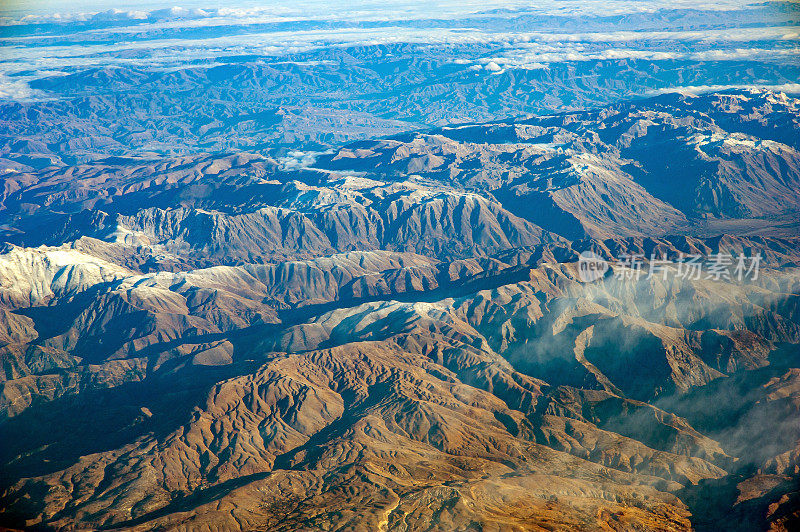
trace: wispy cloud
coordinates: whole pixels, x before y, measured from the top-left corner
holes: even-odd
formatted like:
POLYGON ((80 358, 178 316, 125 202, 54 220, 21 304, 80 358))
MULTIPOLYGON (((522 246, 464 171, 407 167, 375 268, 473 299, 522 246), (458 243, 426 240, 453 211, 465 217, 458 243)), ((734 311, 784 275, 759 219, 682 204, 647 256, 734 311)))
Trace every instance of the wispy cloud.
MULTIPOLYGON (((58 28, 0 33, 0 73, 37 76, 39 72, 68 71, 104 66, 175 69, 204 62, 208 65, 232 56, 279 57, 332 47, 406 44, 444 48, 452 46, 451 61, 478 72, 497 75, 510 69, 542 69, 555 63, 633 59, 648 61, 680 60, 691 61, 796 61, 800 51, 800 27, 777 19, 766 4, 753 4, 739 0, 727 0, 703 3, 686 0, 545 0, 534 4, 521 0, 500 0, 488 11, 485 2, 446 0, 435 5, 419 0, 387 2, 359 0, 354 3, 279 0, 266 6, 235 4, 222 8, 209 8, 199 0, 174 8, 156 9, 142 0, 123 10, 118 8, 86 12, 49 13, 20 11, 13 17, 0 7, 0 18, 19 26, 50 23, 58 28), (559 31, 541 30, 557 16, 559 31), (653 20, 664 21, 664 27, 654 26, 653 20), (691 29, 707 26, 715 29, 691 29)), ((24 94, 25 82, 14 82, 13 94, 24 94)))
POLYGON ((632 59, 653 61, 676 60, 703 61, 725 61, 740 60, 763 61, 778 60, 783 58, 794 60, 800 56, 800 47, 783 48, 781 49, 748 47, 694 51, 671 51, 649 50, 625 47, 612 47, 601 49, 591 49, 562 43, 556 46, 540 46, 523 50, 511 50, 503 55, 478 59, 477 64, 486 66, 493 65, 503 68, 538 69, 547 64, 554 63, 586 61, 632 59))
POLYGON ((677 93, 693 95, 735 89, 762 90, 766 90, 796 94, 800 94, 800 83, 785 83, 783 84, 765 84, 761 85, 749 84, 704 85, 692 86, 678 86, 659 89, 648 93, 650 95, 673 93, 677 93))
POLYGON ((302 52, 329 46, 358 46, 401 43, 447 45, 481 44, 497 46, 506 49, 501 56, 482 59, 483 64, 494 62, 504 68, 539 68, 542 64, 558 62, 633 58, 651 60, 681 59, 698 60, 754 59, 758 60, 797 55, 799 49, 800 27, 719 30, 703 32, 629 32, 561 34, 491 32, 465 29, 437 28, 420 29, 397 26, 382 28, 360 28, 278 31, 237 35, 208 36, 204 38, 133 40, 111 44, 105 43, 49 46, 11 45, 0 48, 0 59, 10 71, 54 67, 58 64, 77 67, 93 64, 171 64, 177 62, 239 54, 278 55, 302 52), (706 43, 705 50, 677 49, 658 45, 658 41, 696 41, 706 43), (755 47, 747 43, 764 42, 779 39, 783 44, 770 47, 755 47), (728 42, 730 46, 712 47, 712 42, 728 42))
POLYGON ((42 92, 31 88, 26 79, 16 79, 0 74, 0 100, 7 100, 28 101, 41 98, 45 96, 42 92))
MULTIPOLYGON (((154 21, 211 19, 216 23, 257 23, 280 17, 301 20, 400 21, 431 19, 445 19, 468 16, 517 17, 521 14, 552 15, 603 15, 608 16, 638 13, 650 13, 665 9, 685 9, 715 11, 751 9, 754 4, 740 0, 721 0, 702 2, 687 0, 541 0, 535 3, 524 0, 495 0, 489 8, 485 1, 469 0, 441 0, 435 3, 424 0, 408 0, 387 2, 370 0, 352 0, 348 3, 314 0, 275 1, 266 6, 255 6, 248 2, 231 2, 225 7, 209 7, 205 2, 188 0, 181 6, 153 9, 152 4, 144 1, 127 3, 128 9, 115 8, 97 11, 45 9, 34 3, 18 8, 14 14, 7 8, 0 7, 0 23, 17 25, 51 23, 125 21, 154 21)), ((69 4, 62 2, 62 9, 69 4)))

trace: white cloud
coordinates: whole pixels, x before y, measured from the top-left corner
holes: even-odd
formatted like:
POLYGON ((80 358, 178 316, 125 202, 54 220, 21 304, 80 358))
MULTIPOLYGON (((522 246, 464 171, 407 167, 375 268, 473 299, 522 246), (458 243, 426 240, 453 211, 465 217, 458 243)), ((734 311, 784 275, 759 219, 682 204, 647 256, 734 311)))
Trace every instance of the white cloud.
POLYGON ((278 159, 281 169, 285 171, 308 168, 312 167, 318 157, 322 152, 289 151, 286 156, 278 159))
POLYGON ((800 83, 786 83, 782 84, 739 84, 717 85, 679 86, 665 88, 649 92, 648 95, 653 95, 671 93, 676 93, 692 95, 733 89, 766 90, 796 94, 800 94, 800 83))
POLYGON ((0 100, 7 100, 28 101, 41 98, 44 96, 42 92, 31 88, 26 80, 22 79, 14 79, 0 74, 0 100))
POLYGON ((783 25, 746 28, 736 27, 708 30, 683 31, 685 30, 588 32, 561 33, 557 32, 523 32, 516 34, 507 34, 509 39, 519 43, 532 42, 575 42, 598 43, 666 41, 701 42, 711 43, 718 42, 745 42, 769 40, 800 40, 800 27, 783 25))
MULTIPOLYGON (((333 46, 361 46, 402 43, 440 45, 480 45, 494 47, 493 57, 475 58, 466 49, 452 61, 472 69, 498 73, 508 69, 541 69, 554 62, 635 59, 654 61, 680 59, 696 61, 740 59, 757 61, 794 60, 800 52, 800 26, 733 27, 708 30, 615 31, 535 32, 511 32, 471 23, 488 17, 513 18, 522 13, 574 16, 590 14, 649 13, 662 9, 690 8, 720 11, 720 20, 725 20, 724 9, 740 15, 745 10, 758 7, 742 0, 726 0, 702 3, 688 0, 544 0, 533 3, 522 0, 501 0, 490 5, 495 11, 486 14, 486 2, 474 0, 447 0, 435 3, 419 0, 384 2, 376 0, 358 0, 354 3, 280 0, 258 7, 236 3, 224 8, 209 9, 201 0, 189 0, 180 7, 152 10, 152 0, 140 0, 128 10, 108 9, 94 12, 57 14, 33 13, 19 18, 16 23, 82 21, 114 21, 120 24, 96 24, 90 29, 76 25, 74 32, 59 36, 60 45, 51 45, 48 36, 0 37, 0 73, 12 74, 29 71, 108 66, 155 67, 173 70, 193 61, 214 62, 228 56, 244 55, 277 56, 333 46), (395 25, 288 30, 286 24, 277 25, 275 31, 247 25, 275 22, 322 21, 396 21, 395 25), (176 35, 169 28, 199 28, 215 26, 204 38, 197 38, 198 31, 189 32, 190 38, 157 38, 163 35, 176 35), (418 28, 409 22, 428 18, 430 22, 418 28)), ((706 22, 700 15, 675 24, 698 26, 706 22)), ((111 0, 95 0, 108 5, 111 0)), ((755 22, 765 24, 766 18, 755 22)))
MULTIPOLYGON (((689 9, 711 11, 726 11, 752 8, 752 4, 744 0, 719 0, 700 2, 689 0, 539 0, 533 3, 528 0, 494 0, 489 6, 484 0, 440 0, 434 3, 427 0, 396 0, 392 1, 360 0, 337 2, 314 0, 275 0, 264 6, 254 6, 249 0, 232 0, 226 7, 208 8, 211 2, 200 0, 184 0, 181 7, 152 10, 153 1, 143 0, 125 3, 130 10, 110 9, 85 12, 87 2, 80 2, 80 11, 74 9, 77 5, 69 0, 51 2, 30 2, 13 12, 7 7, 0 7, 0 22, 8 24, 59 23, 113 20, 215 19, 215 23, 240 23, 244 21, 255 23, 277 16, 283 16, 305 20, 385 21, 458 18, 468 16, 483 16, 487 10, 491 10, 490 16, 512 18, 522 13, 544 15, 619 15, 637 13, 650 13, 664 9, 689 9)), ((99 5, 109 6, 111 1, 94 0, 99 5)))
POLYGON ((634 59, 652 61, 675 60, 708 61, 746 60, 757 61, 776 61, 784 58, 794 60, 800 55, 800 47, 778 48, 760 48, 751 46, 731 48, 716 48, 698 51, 687 50, 675 51, 666 51, 655 49, 640 49, 629 47, 619 47, 614 43, 606 43, 608 48, 594 43, 590 46, 580 43, 531 43, 521 48, 515 48, 505 51, 503 55, 484 58, 477 62, 484 64, 492 63, 504 68, 540 68, 544 64, 583 61, 634 59))

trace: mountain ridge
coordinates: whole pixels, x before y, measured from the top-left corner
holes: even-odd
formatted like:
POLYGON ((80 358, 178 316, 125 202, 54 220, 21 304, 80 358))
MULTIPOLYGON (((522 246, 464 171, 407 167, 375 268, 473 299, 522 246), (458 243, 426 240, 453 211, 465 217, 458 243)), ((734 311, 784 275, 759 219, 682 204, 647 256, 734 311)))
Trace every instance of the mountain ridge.
POLYGON ((797 148, 798 100, 771 92, 736 91, 695 97, 665 96, 588 111, 450 127, 352 143, 323 153, 134 155, 16 169, 2 173, 0 295, 0 523, 13 528, 150 530, 207 527, 230 529, 550 529, 749 530, 755 527, 790 530, 797 522, 800 391, 800 250, 795 217, 800 200, 797 148), (728 256, 725 273, 685 274, 688 255, 705 267, 728 256), (608 265, 599 279, 586 280, 580 267, 588 254, 608 265), (759 268, 738 279, 733 269, 738 257, 759 268), (621 259, 636 255, 642 260, 639 274, 621 259), (681 164, 692 171, 672 177, 681 164))

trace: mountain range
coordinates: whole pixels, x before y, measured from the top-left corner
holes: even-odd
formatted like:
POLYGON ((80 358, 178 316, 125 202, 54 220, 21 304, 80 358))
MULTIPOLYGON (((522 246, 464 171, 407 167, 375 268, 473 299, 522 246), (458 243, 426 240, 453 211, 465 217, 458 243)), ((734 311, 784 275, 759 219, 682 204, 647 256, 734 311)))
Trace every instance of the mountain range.
POLYGON ((413 130, 405 126, 312 149, 249 150, 211 134, 213 149, 182 154, 115 148, 93 133, 74 146, 31 128, 32 121, 4 112, 4 119, 19 124, 2 146, 0 298, 0 524, 14 529, 243 530, 792 530, 800 524, 800 100, 769 90, 728 90, 699 95, 666 94, 591 108, 484 122, 471 121, 413 130), (750 276, 681 274, 689 255, 710 263, 721 255, 761 261, 750 276), (608 262, 606 274, 587 283, 579 270, 587 252, 608 262), (636 273, 619 258, 642 256, 645 271, 636 273))

